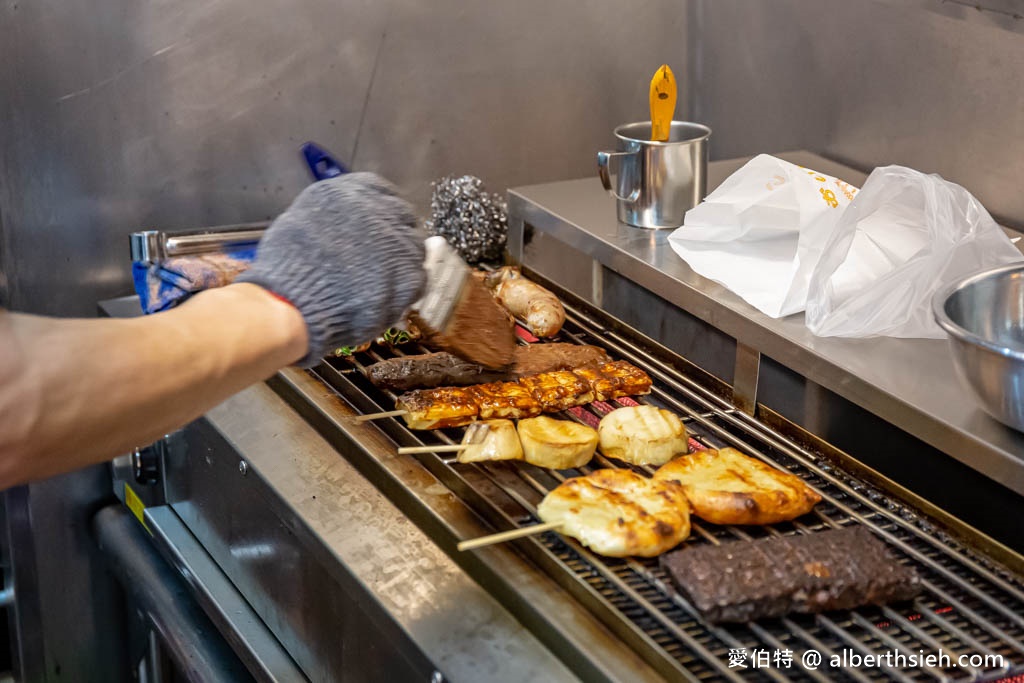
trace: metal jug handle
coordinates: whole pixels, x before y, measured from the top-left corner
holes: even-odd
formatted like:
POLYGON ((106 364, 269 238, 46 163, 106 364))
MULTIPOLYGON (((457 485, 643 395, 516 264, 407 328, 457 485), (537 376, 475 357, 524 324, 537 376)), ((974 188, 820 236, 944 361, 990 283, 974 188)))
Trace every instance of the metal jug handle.
POLYGON ((613 189, 609 172, 609 165, 612 158, 616 157, 633 156, 639 152, 620 152, 598 151, 597 155, 598 173, 604 188, 608 192, 617 199, 622 201, 631 203, 636 201, 639 197, 640 191, 639 187, 633 189, 628 196, 621 196, 613 189))

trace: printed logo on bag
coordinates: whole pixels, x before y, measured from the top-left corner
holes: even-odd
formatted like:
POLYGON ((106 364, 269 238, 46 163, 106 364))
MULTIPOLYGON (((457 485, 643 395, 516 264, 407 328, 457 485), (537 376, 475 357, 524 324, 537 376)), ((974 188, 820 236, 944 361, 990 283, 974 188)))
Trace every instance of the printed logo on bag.
MULTIPOLYGON (((852 201, 858 189, 839 179, 833 179, 835 184, 848 201, 852 201)), ((827 205, 834 209, 839 207, 839 202, 834 192, 820 187, 819 192, 827 205)), ((815 171, 798 166, 802 170, 809 175, 816 181, 822 183, 826 183, 828 179, 824 176, 815 171)), ((770 183, 767 189, 772 189, 770 183)))
POLYGON ((833 208, 838 208, 839 203, 835 195, 831 190, 827 190, 821 187, 819 191, 826 203, 833 208))

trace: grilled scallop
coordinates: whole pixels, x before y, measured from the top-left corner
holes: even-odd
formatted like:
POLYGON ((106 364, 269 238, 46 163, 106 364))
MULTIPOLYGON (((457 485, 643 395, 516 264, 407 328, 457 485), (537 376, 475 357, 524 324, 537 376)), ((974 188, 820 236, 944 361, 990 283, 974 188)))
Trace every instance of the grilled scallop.
MULTIPOLYGON (((480 422, 475 424, 486 425, 488 429, 481 443, 470 443, 467 448, 458 452, 457 461, 463 463, 505 460, 523 460, 523 452, 515 425, 511 420, 497 419, 480 422)), ((472 433, 467 430, 467 437, 472 433)))
POLYGON ((717 450, 709 450, 678 458, 659 468, 654 475, 655 479, 676 481, 681 485, 693 509, 693 514, 711 523, 745 525, 770 524, 793 519, 810 511, 822 498, 799 478, 771 467, 732 448, 717 450))
POLYGON ((567 469, 581 467, 592 459, 598 443, 598 433, 590 427, 579 423, 542 416, 519 420, 518 429, 525 460, 532 464, 553 469, 567 469))
POLYGON ((677 455, 688 451, 687 432, 679 417, 670 411, 647 405, 618 408, 601 419, 598 429, 601 449, 604 454, 633 464, 645 464, 662 465, 677 455))
POLYGON ((641 556, 652 557, 667 551, 688 537, 690 531, 689 506, 681 486, 670 481, 648 479, 629 470, 602 469, 586 476, 568 480, 549 493, 538 507, 538 516, 545 522, 561 522, 560 533, 572 536, 599 554, 611 557, 641 556))

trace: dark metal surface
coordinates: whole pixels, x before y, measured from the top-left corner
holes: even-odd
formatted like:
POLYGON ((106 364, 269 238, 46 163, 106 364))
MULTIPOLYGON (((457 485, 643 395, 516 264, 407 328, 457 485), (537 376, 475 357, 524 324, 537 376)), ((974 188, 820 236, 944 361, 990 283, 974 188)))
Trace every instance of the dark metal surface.
POLYGON ((17 680, 26 681, 45 680, 44 642, 39 627, 41 621, 38 579, 32 542, 28 500, 29 486, 19 486, 4 492, 5 523, 4 535, 10 557, 9 580, 12 587, 17 586, 14 604, 8 615, 8 620, 11 637, 12 671, 17 680))
POLYGON ((196 683, 243 683, 252 679, 244 667, 191 597, 186 586, 172 568, 161 559, 139 523, 125 507, 114 504, 98 511, 92 521, 92 530, 112 569, 118 576, 134 607, 142 611, 148 616, 162 643, 185 680, 196 683))
POLYGON ((227 641, 257 681, 280 683, 304 682, 308 680, 227 577, 169 507, 162 505, 147 508, 144 517, 146 525, 153 535, 154 542, 167 560, 176 568, 189 585, 194 595, 219 632, 227 641))
MULTIPOLYGON (((735 410, 728 401, 679 372, 671 361, 596 311, 569 308, 569 319, 559 340, 602 345, 613 355, 644 367, 655 380, 655 390, 644 400, 683 414, 689 431, 703 447, 730 445, 803 478, 826 499, 810 514, 794 522, 768 527, 722 527, 696 522, 689 543, 723 543, 772 535, 805 533, 857 524, 865 524, 894 548, 901 561, 915 566, 924 578, 925 594, 909 605, 864 608, 815 616, 804 615, 738 626, 708 626, 682 597, 675 593, 655 560, 600 558, 570 539, 552 532, 515 542, 515 546, 596 615, 662 674, 671 680, 740 679, 727 663, 730 648, 790 649, 798 654, 813 648, 827 657, 846 648, 869 654, 895 649, 907 653, 943 647, 947 652, 1002 655, 1004 665, 955 670, 932 670, 925 675, 938 679, 979 680, 1024 670, 1024 585, 1017 574, 965 546, 934 521, 842 470, 823 456, 779 434, 755 418, 735 410)), ((460 464, 435 455, 423 455, 417 459, 498 530, 536 523, 536 505, 544 494, 573 473, 550 471, 519 463, 460 464)), ((335 359, 313 371, 364 412, 393 407, 393 396, 373 388, 355 368, 381 358, 373 349, 350 362, 335 359)), ((871 671, 840 670, 763 672, 766 677, 849 678, 856 680, 918 680, 922 670, 898 666, 871 671)), ((411 433, 395 418, 376 423, 398 445, 458 443, 461 429, 411 433)), ((603 409, 591 407, 594 412, 570 415, 587 422, 599 416, 603 409)), ((620 466, 600 456, 592 466, 620 466)))
POLYGON ((243 459, 206 420, 189 425, 184 432, 188 445, 185 457, 167 462, 167 496, 174 511, 204 544, 210 555, 254 605, 272 633, 282 642, 309 680, 326 683, 342 677, 353 680, 428 680, 435 667, 431 661, 359 586, 359 580, 347 567, 327 561, 323 550, 307 538, 285 500, 243 459))

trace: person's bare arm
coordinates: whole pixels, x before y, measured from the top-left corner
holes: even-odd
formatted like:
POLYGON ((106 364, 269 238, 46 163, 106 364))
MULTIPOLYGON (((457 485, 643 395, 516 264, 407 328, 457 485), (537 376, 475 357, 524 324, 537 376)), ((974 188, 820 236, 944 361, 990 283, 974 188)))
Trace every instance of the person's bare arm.
POLYGON ((254 284, 238 284, 201 293, 179 307, 157 315, 132 319, 63 320, 0 312, 0 489, 101 461, 150 442, 197 417, 232 394, 301 358, 307 351, 307 330, 300 312, 254 284))

